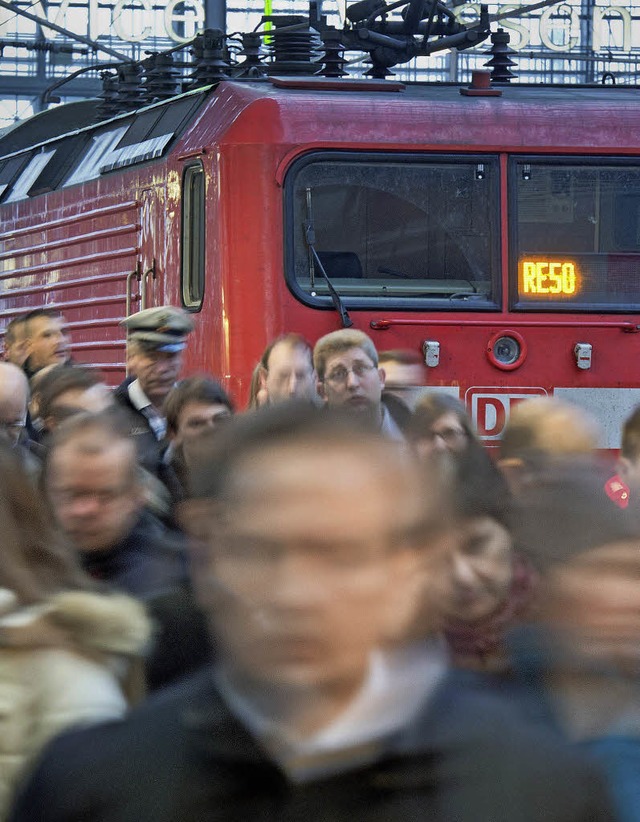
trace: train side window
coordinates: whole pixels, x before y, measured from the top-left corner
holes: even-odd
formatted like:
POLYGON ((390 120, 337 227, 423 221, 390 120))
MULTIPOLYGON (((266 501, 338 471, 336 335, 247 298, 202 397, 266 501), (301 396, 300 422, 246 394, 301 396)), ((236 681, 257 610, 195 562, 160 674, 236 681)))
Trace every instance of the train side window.
POLYGON ((13 157, 0 163, 0 197, 2 197, 21 173, 29 161, 30 157, 29 153, 13 157))
POLYGON ((640 165, 609 160, 595 161, 532 159, 512 161, 509 177, 511 225, 510 250, 512 265, 512 307, 522 310, 639 311, 640 305, 640 165))
POLYGON ((396 305, 404 309, 495 310, 500 306, 499 258, 499 168, 496 156, 428 156, 416 154, 364 154, 324 152, 306 155, 291 165, 285 180, 285 263, 288 286, 303 303, 320 307, 332 305, 322 267, 347 306, 361 308, 396 305))
POLYGON ((88 181, 99 176, 101 166, 108 162, 110 154, 127 131, 127 126, 122 126, 117 128, 94 134, 88 147, 79 156, 68 177, 64 183, 65 187, 88 181))
POLYGON ((37 154, 31 159, 14 184, 9 194, 6 198, 5 202, 13 202, 23 198, 27 197, 29 190, 51 159, 55 153, 55 149, 51 149, 37 154))
POLYGON ((181 287, 183 306, 192 311, 200 311, 203 302, 205 283, 205 177, 202 165, 198 163, 187 166, 184 171, 182 185, 181 262, 181 287))

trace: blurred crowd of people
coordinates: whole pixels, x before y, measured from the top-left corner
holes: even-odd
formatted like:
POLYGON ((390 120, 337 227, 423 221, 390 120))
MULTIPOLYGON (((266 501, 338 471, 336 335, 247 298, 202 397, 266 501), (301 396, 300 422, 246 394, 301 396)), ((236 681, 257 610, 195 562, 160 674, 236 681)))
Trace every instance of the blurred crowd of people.
POLYGON ((459 398, 429 385, 422 357, 409 351, 378 352, 365 332, 342 328, 310 343, 294 332, 272 341, 255 367, 248 408, 241 412, 214 375, 180 377, 194 318, 180 309, 164 305, 126 317, 128 378, 113 391, 94 368, 73 363, 63 317, 53 310, 36 310, 7 326, 0 372, 0 528, 4 534, 0 586, 0 818, 20 822, 190 822, 210 820, 517 822, 640 821, 640 408, 625 421, 617 463, 598 451, 598 425, 580 409, 554 398, 527 399, 514 408, 496 453, 488 452, 459 398))

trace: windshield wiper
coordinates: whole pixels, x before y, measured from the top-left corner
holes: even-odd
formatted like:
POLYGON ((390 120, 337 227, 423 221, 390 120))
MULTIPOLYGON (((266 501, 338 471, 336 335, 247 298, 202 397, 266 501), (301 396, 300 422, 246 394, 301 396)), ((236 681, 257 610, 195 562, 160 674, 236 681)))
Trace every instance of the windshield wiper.
POLYGON ((310 265, 310 281, 312 288, 314 283, 313 276, 315 265, 317 267, 325 281, 334 306, 336 310, 339 314, 344 328, 352 327, 353 323, 345 306, 344 305, 340 296, 334 287, 320 259, 315 247, 315 231, 313 223, 311 193, 311 188, 306 188, 307 220, 303 223, 305 240, 311 256, 310 265))

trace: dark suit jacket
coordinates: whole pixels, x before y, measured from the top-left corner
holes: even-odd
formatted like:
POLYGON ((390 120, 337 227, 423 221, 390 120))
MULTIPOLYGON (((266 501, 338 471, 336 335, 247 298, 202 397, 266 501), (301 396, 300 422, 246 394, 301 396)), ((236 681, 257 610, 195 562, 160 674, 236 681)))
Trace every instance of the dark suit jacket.
POLYGON ((128 392, 129 385, 133 382, 133 378, 128 378, 115 389, 113 395, 116 403, 122 411, 127 420, 130 435, 136 446, 139 462, 145 469, 155 476, 159 474, 163 444, 158 441, 145 415, 136 408, 131 401, 128 392))
POLYGON ((134 711, 127 720, 65 734, 50 745, 17 802, 9 822, 273 822, 505 822, 599 822, 613 819, 598 773, 548 733, 521 725, 503 705, 448 683, 443 686, 411 725, 389 741, 384 755, 376 763, 304 784, 293 784, 269 758, 228 709, 216 691, 209 670, 178 686, 163 692, 134 711))

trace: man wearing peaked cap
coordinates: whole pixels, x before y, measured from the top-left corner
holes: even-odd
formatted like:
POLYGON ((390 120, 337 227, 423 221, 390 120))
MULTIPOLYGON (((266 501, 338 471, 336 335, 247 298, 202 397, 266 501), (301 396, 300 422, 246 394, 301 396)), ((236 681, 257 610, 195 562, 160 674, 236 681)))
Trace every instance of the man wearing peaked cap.
POLYGON ((143 310, 124 319, 120 324, 127 328, 129 341, 140 343, 143 347, 169 353, 175 353, 184 349, 186 345, 186 337, 193 330, 194 325, 190 316, 181 309, 171 306, 162 306, 143 310))
POLYGON ((124 319, 121 323, 127 330, 127 358, 129 369, 134 378, 129 377, 115 391, 115 399, 126 411, 131 422, 131 433, 136 443, 141 464, 155 475, 160 470, 161 446, 166 434, 166 420, 161 411, 165 399, 179 376, 182 366, 182 353, 186 346, 188 334, 195 328, 191 317, 181 309, 173 306, 162 306, 145 309, 124 319))

